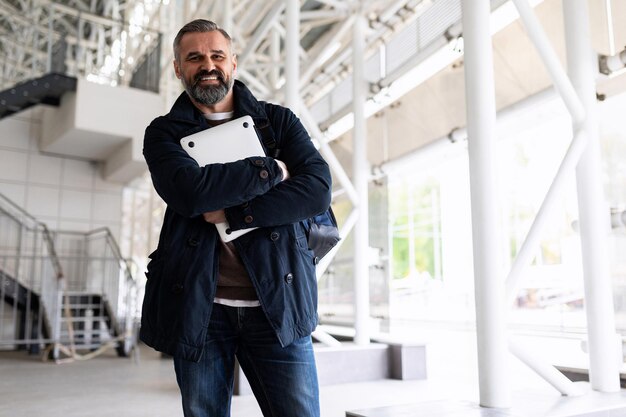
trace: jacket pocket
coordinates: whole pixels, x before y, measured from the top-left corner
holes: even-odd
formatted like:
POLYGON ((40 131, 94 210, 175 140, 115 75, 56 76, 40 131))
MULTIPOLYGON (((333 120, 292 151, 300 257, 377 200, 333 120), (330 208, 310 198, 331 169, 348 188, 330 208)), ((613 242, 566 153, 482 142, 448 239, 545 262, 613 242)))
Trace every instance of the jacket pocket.
POLYGON ((155 329, 157 327, 156 318, 158 314, 158 303, 160 289, 162 285, 162 274, 163 260, 158 258, 152 260, 148 263, 146 272, 145 273, 147 280, 145 285, 143 302, 142 307, 142 326, 147 324, 147 327, 155 329))

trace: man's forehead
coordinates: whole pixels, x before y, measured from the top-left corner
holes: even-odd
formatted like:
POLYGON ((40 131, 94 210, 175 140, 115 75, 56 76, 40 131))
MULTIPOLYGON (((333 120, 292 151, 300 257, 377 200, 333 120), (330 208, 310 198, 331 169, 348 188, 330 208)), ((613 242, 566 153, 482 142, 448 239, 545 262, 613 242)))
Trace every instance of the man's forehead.
POLYGON ((206 53, 217 54, 223 54, 223 55, 227 54, 227 50, 217 49, 212 49, 200 48, 190 47, 189 49, 185 51, 186 56, 187 55, 198 54, 206 53))
POLYGON ((213 31, 209 32, 195 32, 187 33, 181 38, 180 45, 183 47, 190 47, 194 48, 199 45, 212 50, 220 50, 224 51, 228 49, 229 45, 229 41, 218 31, 213 31))

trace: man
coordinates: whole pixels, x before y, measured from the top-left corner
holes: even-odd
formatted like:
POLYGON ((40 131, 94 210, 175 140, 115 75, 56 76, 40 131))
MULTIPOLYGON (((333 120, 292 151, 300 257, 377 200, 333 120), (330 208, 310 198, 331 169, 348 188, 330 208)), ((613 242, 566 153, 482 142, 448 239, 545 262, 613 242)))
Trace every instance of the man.
POLYGON ((256 100, 244 84, 234 79, 237 63, 229 35, 214 23, 206 20, 195 20, 183 26, 174 41, 174 70, 185 89, 168 114, 154 120, 145 131, 144 152, 155 188, 167 205, 158 248, 150 255, 140 337, 148 345, 173 356, 185 416, 204 417, 229 416, 236 356, 265 416, 288 417, 319 416, 318 384, 310 334, 317 324, 317 292, 314 255, 309 249, 301 221, 326 210, 330 203, 331 179, 328 167, 313 145, 299 120, 286 108, 256 100), (181 148, 179 141, 182 137, 243 115, 250 115, 258 126, 270 125, 280 149, 280 160, 261 155, 230 163, 200 166, 181 148), (213 224, 227 220, 232 230, 258 228, 227 244, 221 241, 213 224))

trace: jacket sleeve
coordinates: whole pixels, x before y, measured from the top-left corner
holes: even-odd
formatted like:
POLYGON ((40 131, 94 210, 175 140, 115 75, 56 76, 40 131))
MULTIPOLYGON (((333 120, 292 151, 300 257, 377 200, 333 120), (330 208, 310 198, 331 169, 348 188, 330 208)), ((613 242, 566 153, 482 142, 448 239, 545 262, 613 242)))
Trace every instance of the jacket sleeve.
POLYGON ((201 167, 184 150, 180 145, 177 138, 164 124, 167 118, 158 118, 146 129, 143 152, 156 190, 162 199, 177 213, 186 217, 195 217, 203 213, 241 204, 265 193, 281 181, 282 173, 277 163, 271 158, 263 156, 256 156, 225 164, 211 164, 201 167))
POLYGON ((263 194, 259 195, 242 205, 232 206, 225 210, 227 219, 232 230, 236 230, 251 227, 264 227, 288 224, 303 220, 323 212, 329 207, 331 199, 332 183, 330 171, 328 166, 313 144, 307 132, 297 117, 289 109, 283 109, 286 114, 280 124, 282 130, 279 141, 281 151, 278 158, 286 164, 290 175, 289 179, 280 183, 263 194))

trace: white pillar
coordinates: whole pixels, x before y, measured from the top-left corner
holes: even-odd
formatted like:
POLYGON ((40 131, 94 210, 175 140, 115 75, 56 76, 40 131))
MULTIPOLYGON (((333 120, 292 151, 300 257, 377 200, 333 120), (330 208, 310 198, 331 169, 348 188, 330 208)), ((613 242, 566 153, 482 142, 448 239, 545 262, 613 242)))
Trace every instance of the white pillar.
MULTIPOLYGON (((193 15, 193 11, 192 0, 183 0, 183 19, 185 24, 191 20, 193 15)), ((175 3, 177 2, 172 2, 175 3)))
POLYGON ((621 360, 615 328, 615 324, 611 278, 609 268, 607 237, 610 230, 610 217, 604 198, 598 125, 596 115, 596 100, 595 79, 597 72, 597 58, 591 44, 587 0, 569 0, 563 2, 566 40, 568 72, 571 80, 586 111, 587 117, 583 122, 574 125, 575 132, 584 131, 588 138, 587 149, 583 153, 576 169, 584 279, 586 315, 587 319, 590 366, 590 381, 593 389, 604 392, 614 392, 620 389, 619 373, 621 360))
POLYGON ((300 41, 300 4, 299 0, 286 0, 286 25, 285 48, 286 53, 285 62, 285 75, 286 79, 285 92, 285 106, 289 108, 298 115, 299 95, 299 63, 300 41))
MULTIPOLYGON (((162 43, 162 56, 171 56, 173 59, 172 51, 172 47, 175 36, 177 32, 177 22, 180 13, 177 6, 177 2, 172 1, 167 5, 164 6, 164 15, 167 16, 165 27, 167 35, 164 37, 168 40, 162 43)), ((174 70, 172 64, 168 63, 169 65, 162 67, 162 72, 167 75, 162 74, 161 77, 165 76, 165 108, 170 109, 178 96, 180 87, 180 83, 178 79, 176 79, 174 70)))
POLYGON ((414 214, 415 210, 414 191, 414 184, 410 183, 408 186, 407 195, 407 224, 408 254, 408 274, 411 279, 417 279, 417 274, 415 250, 415 229, 414 214))
POLYGON ((281 37, 278 30, 275 26, 271 32, 271 37, 270 50, 271 60, 273 67, 270 71, 270 79, 272 90, 276 93, 278 89, 279 81, 281 73, 281 66, 283 65, 281 61, 281 37))
POLYGON ((464 43, 465 83, 472 214, 472 229, 475 287, 480 404, 485 407, 510 408, 510 398, 507 339, 505 330, 504 285, 500 261, 502 254, 498 229, 497 193, 495 179, 497 175, 494 165, 495 131, 495 118, 496 112, 492 46, 490 32, 490 0, 462 0, 462 18, 464 43))
POLYGON ((222 27, 232 38, 233 34, 232 32, 233 26, 233 0, 223 0, 223 20, 222 27))
POLYGON ((354 117, 353 140, 353 181, 358 197, 358 217, 354 232, 354 278, 355 310, 355 344, 368 344, 370 340, 369 331, 369 277, 368 250, 369 246, 368 209, 368 187, 369 169, 367 155, 366 116, 365 118, 366 82, 364 68, 366 20, 364 16, 358 15, 355 20, 353 31, 353 104, 354 117))

